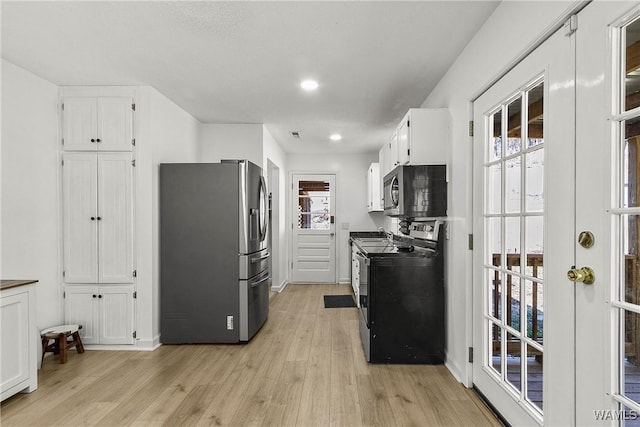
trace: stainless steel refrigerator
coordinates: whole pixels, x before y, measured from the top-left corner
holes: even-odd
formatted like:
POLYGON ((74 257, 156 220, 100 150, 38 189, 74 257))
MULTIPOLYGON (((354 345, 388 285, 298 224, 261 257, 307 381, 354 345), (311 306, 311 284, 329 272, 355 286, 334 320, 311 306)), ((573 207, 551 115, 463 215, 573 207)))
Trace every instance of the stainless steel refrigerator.
POLYGON ((261 168, 247 160, 231 160, 218 163, 160 164, 160 272, 161 342, 169 344, 188 343, 227 343, 248 342, 266 321, 269 310, 269 250, 267 246, 268 224, 268 196, 261 168))

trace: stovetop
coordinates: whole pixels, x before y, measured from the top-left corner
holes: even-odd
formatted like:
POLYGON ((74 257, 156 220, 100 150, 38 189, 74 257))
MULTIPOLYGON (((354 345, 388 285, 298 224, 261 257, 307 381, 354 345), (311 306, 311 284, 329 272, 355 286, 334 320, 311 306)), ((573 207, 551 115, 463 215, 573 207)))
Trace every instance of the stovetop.
POLYGON ((351 240, 365 256, 410 256, 414 257, 425 256, 431 256, 435 251, 436 247, 436 243, 427 241, 423 242, 418 242, 413 239, 391 239, 387 237, 360 237, 354 236, 351 240))

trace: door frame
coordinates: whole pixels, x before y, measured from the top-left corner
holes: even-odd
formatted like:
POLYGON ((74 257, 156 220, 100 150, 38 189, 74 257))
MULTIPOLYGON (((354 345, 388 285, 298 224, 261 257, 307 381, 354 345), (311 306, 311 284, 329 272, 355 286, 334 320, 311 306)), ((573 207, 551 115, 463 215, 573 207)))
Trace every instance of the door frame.
POLYGON ((294 241, 294 219, 292 213, 295 196, 293 189, 294 175, 333 175, 335 186, 334 208, 335 224, 335 254, 334 283, 338 284, 339 270, 339 261, 340 251, 338 243, 339 239, 338 214, 338 195, 337 188, 340 174, 336 171, 322 170, 315 170, 311 171, 305 170, 290 170, 288 177, 287 190, 288 194, 287 201, 287 206, 285 218, 288 223, 287 227, 289 247, 289 258, 287 268, 289 283, 296 283, 293 279, 294 241))

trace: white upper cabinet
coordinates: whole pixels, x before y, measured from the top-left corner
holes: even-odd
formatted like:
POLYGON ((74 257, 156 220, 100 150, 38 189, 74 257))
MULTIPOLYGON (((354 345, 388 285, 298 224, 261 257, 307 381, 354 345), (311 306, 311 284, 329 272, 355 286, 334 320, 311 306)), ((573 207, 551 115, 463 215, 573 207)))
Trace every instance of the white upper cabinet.
POLYGON ((398 154, 398 165, 406 165, 410 164, 411 160, 410 155, 410 147, 409 143, 410 135, 410 122, 409 113, 400 124, 397 129, 396 136, 397 134, 398 154))
POLYGON ((372 163, 369 168, 367 176, 368 192, 368 202, 367 207, 369 212, 382 211, 381 198, 381 188, 380 167, 379 163, 372 163))
POLYGON ((410 109, 400 123, 396 130, 398 149, 398 165, 448 164, 449 132, 449 114, 447 109, 410 109))
POLYGON ((399 158, 398 154, 399 150, 398 145, 399 145, 398 134, 396 130, 391 138, 388 144, 387 157, 387 173, 397 166, 399 165, 399 158))
POLYGON ((63 211, 64 279, 66 283, 133 283, 133 260, 132 155, 128 153, 64 153, 63 158, 63 211))
POLYGON ((67 151, 132 151, 133 143, 133 119, 134 103, 132 97, 81 97, 69 96, 62 99, 62 115, 63 149, 67 151))

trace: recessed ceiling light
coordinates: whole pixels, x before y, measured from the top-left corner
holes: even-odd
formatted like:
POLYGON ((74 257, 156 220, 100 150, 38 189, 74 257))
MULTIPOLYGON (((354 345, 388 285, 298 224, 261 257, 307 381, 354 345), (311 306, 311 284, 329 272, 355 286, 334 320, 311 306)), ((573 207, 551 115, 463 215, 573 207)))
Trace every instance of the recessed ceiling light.
POLYGON ((308 79, 303 81, 302 81, 300 85, 304 90, 308 91, 312 91, 317 89, 318 87, 318 82, 314 80, 308 79))
POLYGON ((342 138, 343 137, 339 134, 333 134, 329 136, 332 141, 340 141, 342 138))

